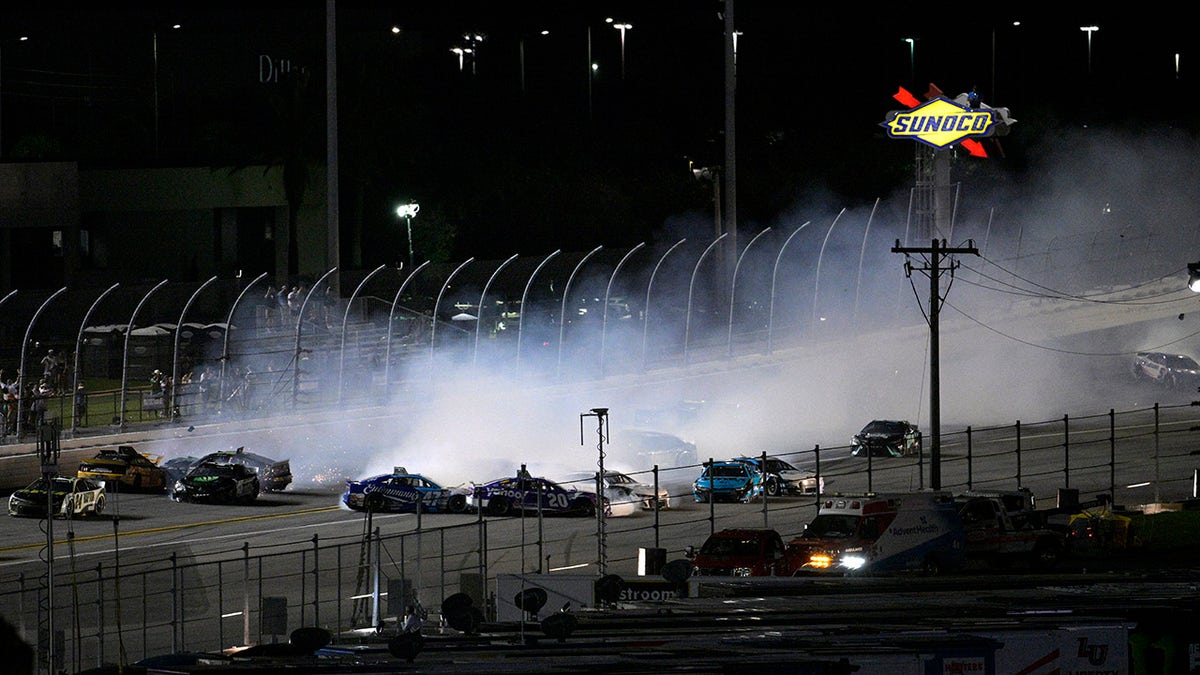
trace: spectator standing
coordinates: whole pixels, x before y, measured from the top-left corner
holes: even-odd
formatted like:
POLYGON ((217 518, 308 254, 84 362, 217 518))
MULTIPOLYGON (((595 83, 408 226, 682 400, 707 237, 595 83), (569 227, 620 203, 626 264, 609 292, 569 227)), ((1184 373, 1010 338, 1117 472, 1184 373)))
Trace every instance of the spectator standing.
POLYGON ((74 395, 74 417, 76 426, 86 426, 87 408, 87 395, 83 384, 79 384, 74 395))

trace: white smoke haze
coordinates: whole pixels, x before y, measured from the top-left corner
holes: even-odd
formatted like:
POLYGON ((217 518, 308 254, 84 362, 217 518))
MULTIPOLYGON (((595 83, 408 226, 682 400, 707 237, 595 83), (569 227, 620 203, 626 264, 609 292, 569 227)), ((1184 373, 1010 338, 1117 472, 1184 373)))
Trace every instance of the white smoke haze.
MULTIPOLYGON (((514 338, 495 339, 473 352, 471 339, 437 353, 432 379, 429 359, 413 357, 395 399, 368 421, 273 432, 262 454, 290 457, 294 468, 335 464, 351 479, 404 467, 449 485, 513 475, 523 463, 532 473, 553 477, 595 469, 597 419, 580 416, 597 407, 609 408, 611 466, 633 471, 651 469, 619 451, 646 412, 672 410, 691 400, 695 414, 656 416, 653 427, 695 443, 699 460, 765 452, 779 454, 842 446, 871 418, 909 419, 928 431, 930 408, 929 278, 916 270, 906 277, 904 256, 891 250, 897 240, 928 247, 909 231, 908 190, 870 204, 835 205, 802 198, 746 253, 736 281, 734 357, 726 356, 729 308, 706 282, 695 292, 687 366, 682 355, 689 282, 699 254, 713 239, 711 221, 697 214, 673 218, 613 281, 612 295, 629 302, 633 318, 608 317, 603 360, 599 353, 603 321, 572 319, 559 357, 556 324, 524 336, 518 373, 514 338), (648 368, 642 373, 643 333, 640 320, 652 263, 661 259, 648 312, 648 368), (662 259, 670 246, 685 236, 689 242, 662 259), (803 228, 779 257, 784 240, 803 228), (773 347, 767 355, 768 323, 773 347)), ((955 255, 959 267, 941 278, 940 362, 942 431, 1136 408, 1170 397, 1168 391, 1132 384, 1127 364, 1135 351, 1153 349, 1197 355, 1200 320, 1195 296, 1184 288, 1186 264, 1200 258, 1200 177, 1192 159, 1200 148, 1195 139, 1173 131, 1128 137, 1088 128, 1060 136, 1019 179, 992 186, 962 182, 952 233, 937 233, 950 246, 976 245, 981 256, 955 255)), ((623 249, 599 257, 573 280, 570 297, 602 298, 623 249)), ((532 296, 556 315, 560 298, 539 281, 532 296)), ((553 275, 558 294, 578 256, 553 275)), ((738 247, 745 247, 760 229, 739 232, 738 247)), ((482 279, 462 283, 477 299, 482 279)), ((915 268, 928 261, 913 255, 915 268)))

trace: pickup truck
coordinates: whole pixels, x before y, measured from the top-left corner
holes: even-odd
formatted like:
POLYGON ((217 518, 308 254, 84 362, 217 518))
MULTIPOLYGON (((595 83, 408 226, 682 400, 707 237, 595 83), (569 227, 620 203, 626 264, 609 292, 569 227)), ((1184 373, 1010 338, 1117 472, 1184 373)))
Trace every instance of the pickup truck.
POLYGON ((969 491, 956 496, 959 514, 966 536, 966 552, 968 559, 981 560, 995 567, 1006 567, 1015 562, 1025 562, 1030 569, 1041 571, 1055 568, 1062 554, 1067 540, 1067 530, 1050 524, 1047 517, 1056 510, 1037 510, 1033 495, 1027 488, 1008 491, 969 491))

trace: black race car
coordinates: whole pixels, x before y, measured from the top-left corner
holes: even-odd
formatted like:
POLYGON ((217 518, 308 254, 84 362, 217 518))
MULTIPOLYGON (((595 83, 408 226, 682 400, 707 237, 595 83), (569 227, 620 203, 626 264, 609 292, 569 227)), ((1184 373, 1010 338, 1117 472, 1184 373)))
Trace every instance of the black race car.
POLYGON ((914 425, 907 421, 899 420, 873 420, 863 427, 861 431, 852 437, 851 446, 851 454, 855 456, 898 457, 921 454, 922 432, 914 425))
POLYGON ((235 451, 219 451, 202 456, 196 463, 234 464, 245 466, 258 476, 262 492, 282 491, 294 481, 290 466, 290 459, 274 460, 255 453, 246 451, 242 446, 235 451))
POLYGON ((260 490, 258 474, 241 464, 224 464, 213 462, 200 462, 191 468, 185 476, 175 483, 172 498, 176 501, 245 504, 253 503, 258 497, 260 490))

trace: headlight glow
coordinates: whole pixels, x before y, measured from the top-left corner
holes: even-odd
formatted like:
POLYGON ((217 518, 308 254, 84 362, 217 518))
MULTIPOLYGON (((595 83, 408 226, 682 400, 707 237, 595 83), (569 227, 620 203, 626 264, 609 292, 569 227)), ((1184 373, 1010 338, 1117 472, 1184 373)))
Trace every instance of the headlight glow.
POLYGON ((752 576, 753 572, 751 568, 747 567, 734 567, 732 570, 732 576, 739 577, 747 577, 752 576))
POLYGON ((854 570, 861 569, 866 563, 866 559, 859 555, 844 555, 838 563, 842 566, 854 570))

